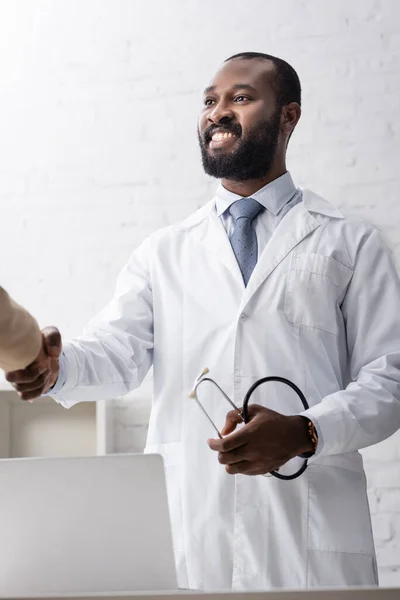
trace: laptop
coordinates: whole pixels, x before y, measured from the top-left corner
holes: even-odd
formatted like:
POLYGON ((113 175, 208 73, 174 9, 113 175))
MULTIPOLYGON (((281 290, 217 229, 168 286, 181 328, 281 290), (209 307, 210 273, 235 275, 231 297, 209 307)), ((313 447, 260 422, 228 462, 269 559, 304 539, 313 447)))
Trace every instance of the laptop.
POLYGON ((177 586, 166 488, 162 458, 157 455, 123 455, 71 458, 30 458, 0 460, 0 596, 11 596, 138 591, 176 590, 177 586))

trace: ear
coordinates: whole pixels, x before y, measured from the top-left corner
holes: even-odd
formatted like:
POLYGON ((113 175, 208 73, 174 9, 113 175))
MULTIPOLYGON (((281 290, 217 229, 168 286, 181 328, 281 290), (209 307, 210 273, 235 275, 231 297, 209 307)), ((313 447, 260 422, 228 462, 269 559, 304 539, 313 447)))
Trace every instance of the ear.
POLYGON ((281 113, 281 126, 282 132, 289 137, 296 126, 301 116, 301 107, 295 101, 284 106, 283 107, 281 113))

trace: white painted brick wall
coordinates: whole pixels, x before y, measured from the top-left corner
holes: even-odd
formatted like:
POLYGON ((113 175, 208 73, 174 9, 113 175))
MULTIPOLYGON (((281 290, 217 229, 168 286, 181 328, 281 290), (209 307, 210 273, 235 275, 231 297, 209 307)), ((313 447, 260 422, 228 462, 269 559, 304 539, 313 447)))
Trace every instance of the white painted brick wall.
MULTIPOLYGON (((0 0, 0 282, 38 316, 41 325, 58 324, 65 336, 77 335, 86 321, 111 297, 116 276, 133 248, 152 230, 185 216, 209 198, 215 185, 202 174, 196 138, 196 119, 201 103, 201 90, 217 66, 226 56, 242 50, 266 51, 288 59, 300 73, 304 92, 303 118, 290 145, 289 165, 298 184, 310 186, 348 211, 363 215, 382 229, 400 266, 400 117, 400 2, 393 0, 246 0, 0 0)), ((375 534, 382 584, 400 585, 400 436, 365 451, 375 534)), ((132 437, 140 444, 131 406, 121 401, 115 403, 116 449, 132 449, 132 437)), ((147 417, 143 406, 139 422, 147 417)))

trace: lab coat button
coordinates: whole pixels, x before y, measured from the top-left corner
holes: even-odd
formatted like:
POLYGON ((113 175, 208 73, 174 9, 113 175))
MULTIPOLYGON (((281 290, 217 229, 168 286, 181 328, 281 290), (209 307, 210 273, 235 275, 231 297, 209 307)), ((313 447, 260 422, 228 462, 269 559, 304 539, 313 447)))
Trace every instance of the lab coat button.
POLYGON ((240 320, 243 321, 244 321, 248 318, 247 314, 243 313, 240 316, 240 320))

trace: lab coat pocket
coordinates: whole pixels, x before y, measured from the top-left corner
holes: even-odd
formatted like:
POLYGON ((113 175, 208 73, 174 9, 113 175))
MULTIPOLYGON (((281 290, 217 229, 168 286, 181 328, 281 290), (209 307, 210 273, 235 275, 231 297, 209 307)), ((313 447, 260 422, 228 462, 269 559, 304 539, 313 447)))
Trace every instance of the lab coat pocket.
POLYGON ((374 557, 374 548, 369 508, 366 487, 366 479, 363 470, 357 471, 339 467, 311 464, 308 469, 309 491, 308 550, 362 554, 374 557))
POLYGON ((325 552, 308 550, 307 573, 307 588, 319 588, 323 587, 327 588, 342 587, 369 586, 374 586, 378 585, 378 576, 375 555, 338 552, 325 552))
POLYGON ((169 510, 172 528, 174 547, 175 552, 183 552, 183 535, 182 512, 182 462, 183 451, 182 442, 170 442, 172 443, 154 444, 146 446, 145 453, 150 454, 160 454, 163 459, 165 472, 169 510))
POLYGON ((328 332, 337 335, 340 316, 340 311, 338 305, 352 276, 353 271, 332 257, 314 253, 300 253, 292 255, 287 280, 284 309, 285 315, 289 322, 304 327, 308 327, 328 332))

